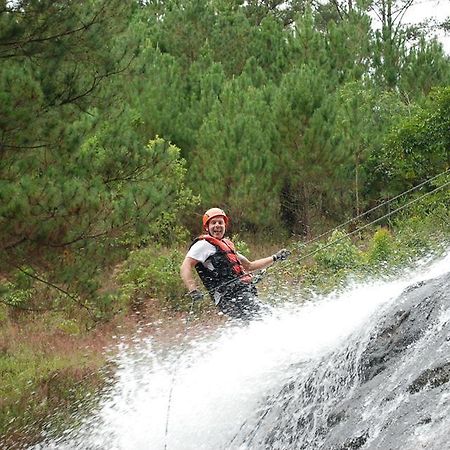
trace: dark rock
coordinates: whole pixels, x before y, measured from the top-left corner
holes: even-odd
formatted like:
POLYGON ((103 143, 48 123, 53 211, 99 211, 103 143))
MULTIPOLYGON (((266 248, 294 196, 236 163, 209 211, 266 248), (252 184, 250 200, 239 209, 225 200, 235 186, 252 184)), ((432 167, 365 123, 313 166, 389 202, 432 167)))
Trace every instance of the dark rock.
POLYGON ((445 383, 448 383, 450 379, 450 362, 442 366, 431 369, 428 369, 423 372, 408 388, 409 393, 416 393, 424 389, 432 389, 440 386, 445 383))
MULTIPOLYGON (((366 382, 385 370, 390 361, 406 350, 410 346, 424 335, 430 323, 430 318, 438 313, 435 309, 435 299, 424 296, 419 303, 414 305, 408 310, 401 309, 395 312, 382 323, 379 326, 379 331, 372 338, 362 356, 361 369, 360 375, 362 382, 366 382)), ((426 289, 423 284, 413 291, 415 298, 420 298, 421 289, 426 289)), ((403 294, 399 301, 408 299, 408 294, 403 294)))
POLYGON ((378 450, 415 450, 420 447, 435 450, 450 449, 448 434, 450 427, 450 345, 449 341, 450 303, 450 273, 433 280, 419 283, 409 288, 374 319, 368 329, 360 330, 348 340, 347 347, 337 350, 315 366, 305 367, 275 395, 267 401, 264 414, 255 419, 256 425, 251 434, 239 436, 248 449, 349 450, 359 449, 378 450))
POLYGON ((355 450, 359 449, 365 444, 369 437, 368 433, 364 433, 364 434, 346 441, 343 446, 339 447, 339 450, 355 450))

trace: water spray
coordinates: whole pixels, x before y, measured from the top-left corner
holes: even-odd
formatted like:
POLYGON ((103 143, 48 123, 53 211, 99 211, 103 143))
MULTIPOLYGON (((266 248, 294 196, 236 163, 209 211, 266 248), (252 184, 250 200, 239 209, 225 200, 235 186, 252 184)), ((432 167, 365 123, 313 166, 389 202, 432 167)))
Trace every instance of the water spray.
MULTIPOLYGON (((361 226, 339 238, 332 241, 312 251, 302 255, 297 258, 297 262, 308 258, 371 226, 393 215, 429 196, 441 190, 450 185, 450 181, 447 182, 391 211, 376 219, 361 226)), ((397 200, 405 196, 440 177, 450 173, 450 168, 445 171, 415 186, 363 213, 358 215, 314 238, 303 244, 304 248, 305 247, 357 220, 366 216, 372 212, 397 200)), ((175 383, 178 366, 180 359, 178 357, 178 362, 173 372, 169 394, 166 416, 166 422, 164 444, 164 450, 168 450, 167 441, 169 430, 170 413, 171 407, 173 390, 175 383)), ((255 273, 253 283, 255 284, 265 277, 269 268, 265 268, 255 273)), ((223 283, 213 291, 217 291, 231 285, 247 274, 243 274, 233 280, 223 283)), ((193 300, 189 312, 185 322, 185 337, 187 332, 188 326, 193 310, 193 300)), ((297 246, 291 250, 291 254, 299 250, 299 247, 297 246)), ((184 346, 182 353, 187 349, 184 346)), ((262 415, 261 421, 266 414, 262 415)), ((236 438, 236 434, 232 441, 236 438)))

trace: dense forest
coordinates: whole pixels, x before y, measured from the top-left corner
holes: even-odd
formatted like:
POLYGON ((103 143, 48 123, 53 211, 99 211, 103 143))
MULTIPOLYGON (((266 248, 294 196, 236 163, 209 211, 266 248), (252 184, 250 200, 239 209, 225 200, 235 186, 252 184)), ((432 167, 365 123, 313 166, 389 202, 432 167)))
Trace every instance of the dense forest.
POLYGON ((181 236, 180 226, 196 232, 200 212, 213 204, 227 209, 237 229, 262 234, 310 236, 324 228, 350 218, 448 168, 449 156, 450 60, 427 27, 402 25, 399 12, 411 3, 396 0, 367 2, 251 1, 202 0, 152 1, 32 1, 4 2, 1 8, 0 197, 1 269, 3 280, 46 283, 47 287, 83 303, 98 289, 100 272, 124 258, 132 247, 148 242, 170 245, 181 236), (379 31, 371 27, 371 16, 382 20, 379 31))
MULTIPOLYGON (((9 421, 25 397, 30 376, 19 378, 34 351, 13 359, 17 322, 26 313, 35 320, 38 314, 64 312, 64 320, 58 319, 57 332, 78 335, 81 321, 89 329, 136 304, 142 286, 147 296, 177 299, 184 294, 178 275, 179 264, 189 239, 200 231, 201 213, 212 205, 224 208, 231 217, 232 231, 254 242, 304 242, 356 216, 361 215, 432 178, 415 196, 432 193, 415 211, 416 223, 435 210, 448 226, 450 146, 450 59, 434 36, 435 30, 449 30, 449 21, 408 25, 401 20, 413 1, 397 0, 342 1, 278 0, 66 0, 2 0, 0 6, 0 317, 2 328, 2 373, 23 394, 20 401, 12 399, 4 420, 9 421)), ((367 224, 385 211, 363 217, 367 224)), ((407 200, 401 197, 391 208, 400 207, 407 200)), ((376 239, 385 242, 388 237, 384 231, 376 239)), ((348 263, 355 264, 355 252, 348 263)))
POLYGON ((22 295, 10 296, 8 301, 26 306, 38 284, 48 289, 52 298, 70 299, 82 306, 100 294, 101 274, 138 246, 172 244, 198 231, 199 214, 210 205, 220 205, 232 216, 234 228, 259 235, 307 237, 365 211, 449 168, 450 60, 426 24, 407 27, 400 19, 410 3, 399 0, 355 2, 189 0, 147 1, 32 1, 3 2, 0 11, 0 98, 0 219, 2 292, 21 284, 22 295), (370 17, 380 18, 382 27, 375 31, 370 17))

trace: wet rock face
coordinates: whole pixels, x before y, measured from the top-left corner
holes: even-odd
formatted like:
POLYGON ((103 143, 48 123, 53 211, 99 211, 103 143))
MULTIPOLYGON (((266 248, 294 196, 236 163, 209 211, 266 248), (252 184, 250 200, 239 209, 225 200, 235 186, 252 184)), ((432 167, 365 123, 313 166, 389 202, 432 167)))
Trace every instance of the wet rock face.
POLYGON ((399 308, 390 313, 383 322, 379 325, 379 329, 369 342, 362 356, 360 375, 362 382, 368 381, 387 368, 392 361, 425 335, 431 324, 435 322, 441 311, 439 281, 435 280, 427 284, 422 283, 407 290, 399 299, 395 307, 399 308), (430 296, 430 292, 436 293, 430 296))
POLYGON ((438 387, 450 381, 450 363, 446 363, 441 366, 431 369, 426 369, 408 388, 408 393, 414 394, 419 392, 425 389, 433 389, 438 387))
MULTIPOLYGON (((439 431, 443 426, 450 431, 450 419, 448 415, 450 408, 450 347, 449 343, 450 329, 450 275, 424 283, 407 290, 396 302, 377 326, 361 356, 359 367, 360 374, 355 406, 352 410, 353 423, 350 419, 348 433, 352 427, 359 427, 358 422, 365 423, 369 436, 363 446, 354 448, 386 449, 418 449, 421 438, 426 444, 426 448, 437 449, 450 449, 450 440, 439 431), (365 406, 372 407, 371 411, 365 410, 365 406), (369 420, 363 418, 368 415, 369 420)), ((330 431, 329 443, 333 438, 333 430, 330 431)))
POLYGON ((251 431, 239 438, 246 448, 354 450, 359 449, 382 450, 415 450, 422 448, 437 450, 450 449, 450 274, 409 288, 387 309, 365 334, 354 336, 348 346, 310 370, 299 370, 298 378, 285 385, 277 395, 270 399, 252 424, 247 427, 251 431))

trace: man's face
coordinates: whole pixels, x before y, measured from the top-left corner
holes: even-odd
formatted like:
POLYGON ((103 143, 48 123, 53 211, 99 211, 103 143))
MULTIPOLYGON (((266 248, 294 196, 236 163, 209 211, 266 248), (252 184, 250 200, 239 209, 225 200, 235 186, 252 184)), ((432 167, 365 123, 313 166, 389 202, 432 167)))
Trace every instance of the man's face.
POLYGON ((211 236, 218 239, 222 239, 225 233, 226 226, 225 225, 225 221, 223 217, 219 216, 220 217, 215 217, 209 220, 208 223, 208 231, 211 236))

